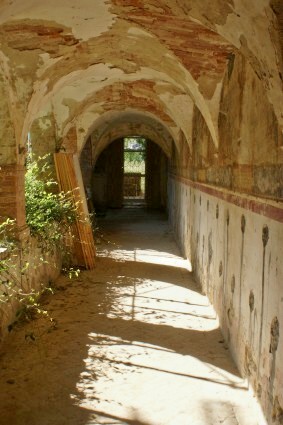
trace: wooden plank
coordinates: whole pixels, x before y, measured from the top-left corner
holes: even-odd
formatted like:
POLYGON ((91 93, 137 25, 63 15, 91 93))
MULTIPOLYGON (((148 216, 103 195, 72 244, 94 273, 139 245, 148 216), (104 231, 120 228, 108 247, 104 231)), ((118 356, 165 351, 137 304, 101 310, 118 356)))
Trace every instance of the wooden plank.
POLYGON ((68 171, 68 177, 70 184, 74 189, 73 190, 74 199, 78 209, 79 218, 77 222, 77 226, 78 230, 81 247, 86 268, 91 268, 95 265, 92 264, 92 260, 90 255, 88 252, 89 241, 86 234, 86 227, 89 225, 88 216, 87 217, 88 212, 84 211, 83 201, 82 199, 85 195, 83 190, 79 186, 79 178, 77 177, 74 165, 73 157, 70 156, 66 158, 68 166, 66 168, 68 171))
MULTIPOLYGON (((65 193, 69 192, 70 196, 72 199, 73 203, 76 203, 74 196, 73 190, 72 189, 73 185, 71 181, 69 176, 68 163, 68 155, 59 153, 59 154, 54 155, 55 161, 57 164, 58 175, 58 179, 60 183, 61 188, 65 193)), ((77 225, 77 222, 72 226, 73 240, 73 250, 75 258, 72 259, 76 265, 83 266, 85 265, 84 256, 82 250, 80 241, 80 237, 77 225)))
POLYGON ((78 190, 76 191, 78 198, 79 206, 81 210, 81 215, 83 220, 80 224, 82 236, 82 244, 83 250, 88 268, 94 268, 95 248, 93 236, 86 199, 82 176, 78 157, 75 153, 73 156, 73 168, 77 185, 78 190))
POLYGON ((95 247, 91 224, 88 210, 81 172, 79 161, 77 155, 62 153, 56 153, 54 156, 55 164, 59 185, 62 191, 69 193, 73 202, 77 207, 78 217, 74 226, 73 225, 74 241, 74 251, 78 266, 79 265, 91 270, 95 265, 95 247))

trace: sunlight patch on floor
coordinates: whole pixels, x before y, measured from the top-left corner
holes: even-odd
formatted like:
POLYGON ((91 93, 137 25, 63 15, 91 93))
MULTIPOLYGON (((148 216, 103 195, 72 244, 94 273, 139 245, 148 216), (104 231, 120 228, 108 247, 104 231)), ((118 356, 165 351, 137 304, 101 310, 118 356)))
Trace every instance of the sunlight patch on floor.
POLYGON ((179 256, 160 251, 151 250, 147 250, 135 249, 135 257, 136 261, 140 261, 148 263, 158 264, 162 264, 168 266, 175 267, 187 270, 192 272, 192 266, 190 261, 179 256))
POLYGON ((182 258, 178 255, 171 254, 167 252, 160 251, 148 249, 141 249, 137 248, 133 250, 122 249, 118 247, 110 250, 100 250, 100 257, 110 257, 117 260, 124 261, 133 261, 149 263, 154 264, 164 265, 178 268, 186 270, 190 272, 192 271, 192 265, 189 259, 182 258))
MULTIPOLYGON (((77 390, 80 396, 72 396, 73 400, 82 408, 96 412, 96 419, 101 421, 96 423, 106 424, 119 422, 109 422, 109 417, 124 418, 132 419, 138 417, 143 420, 145 424, 155 425, 164 424, 204 425, 204 418, 201 413, 205 408, 201 404, 203 399, 210 400, 206 407, 219 404, 219 400, 230 409, 231 391, 247 392, 245 380, 233 374, 190 355, 183 355, 170 350, 164 350, 162 346, 151 345, 102 334, 91 333, 89 336, 93 343, 89 344, 88 357, 85 361, 85 371, 81 373, 80 380, 77 385, 77 390), (178 408, 178 423, 172 409, 173 404, 175 412, 178 408), (196 411, 194 422, 190 422, 196 411), (191 412, 189 422, 187 410, 191 412), (96 396, 92 397, 94 388, 96 396)), ((241 405, 238 401, 233 404, 233 409, 240 409, 241 405)), ((214 414, 221 419, 222 415, 215 410, 214 414)))
MULTIPOLYGON (((214 309, 192 280, 191 263, 179 255, 172 237, 161 222, 162 231, 159 235, 157 230, 159 223, 155 222, 146 233, 145 223, 141 223, 141 229, 137 231, 139 224, 135 225, 124 222, 121 226, 121 241, 115 231, 113 240, 98 254, 107 262, 111 257, 119 271, 114 285, 109 278, 107 282, 108 288, 114 301, 105 313, 105 325, 102 331, 89 333, 88 357, 85 361, 87 375, 82 374, 76 390, 81 394, 80 406, 90 411, 96 411, 96 423, 125 423, 138 417, 137 425, 198 425, 211 424, 209 413, 215 420, 213 424, 237 425, 236 412, 246 409, 244 396, 247 392, 246 381, 241 378, 229 358, 214 309), (93 385, 97 399, 93 400, 88 395, 93 385), (221 413, 221 404, 225 410, 221 413), (207 399, 207 405, 202 403, 207 399)), ((257 425, 253 419, 242 425, 257 425)))

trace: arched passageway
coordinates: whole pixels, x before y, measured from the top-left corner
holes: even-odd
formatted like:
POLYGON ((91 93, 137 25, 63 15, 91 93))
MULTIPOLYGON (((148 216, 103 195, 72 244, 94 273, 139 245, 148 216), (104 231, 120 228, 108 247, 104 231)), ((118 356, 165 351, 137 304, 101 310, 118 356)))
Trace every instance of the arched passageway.
MULTIPOLYGON (((94 165, 123 138, 129 136, 145 137, 161 149, 167 159, 167 171, 163 170, 161 182, 156 176, 145 189, 146 200, 167 209, 170 224, 183 257, 191 261, 195 279, 212 304, 217 314, 223 336, 242 376, 248 380, 269 424, 281 425, 283 413, 283 341, 282 334, 283 312, 283 264, 281 260, 283 240, 283 152, 282 27, 283 7, 281 0, 155 0, 149 1, 123 0, 50 0, 46 3, 38 0, 2 0, 0 8, 0 220, 15 219, 15 234, 20 254, 16 258, 15 277, 19 290, 15 295, 15 300, 24 288, 25 280, 22 275, 22 254, 29 246, 30 274, 27 280, 32 290, 56 277, 45 264, 37 268, 37 260, 42 258, 42 245, 31 237, 26 218, 25 179, 28 145, 28 136, 35 156, 55 153, 66 156, 77 165, 78 185, 84 201, 84 186, 96 195, 100 185, 93 181, 94 165)), ((113 190, 113 179, 118 188, 118 163, 111 154, 113 175, 108 174, 106 186, 107 203, 123 199, 120 183, 118 191, 113 190)), ((1 310, 0 341, 8 334, 9 319, 16 313, 8 302, 1 310)), ((1 278, 0 297, 10 297, 10 292, 3 289, 9 280, 1 278)), ((45 410, 52 409, 52 400, 48 399, 45 410)), ((68 178, 69 172, 62 166, 64 176, 68 178)), ((53 260, 60 265, 60 254, 53 260)))
POLYGON ((126 206, 135 206, 139 205, 152 209, 161 209, 166 210, 167 204, 168 159, 160 146, 150 140, 143 137, 135 136, 121 138, 115 140, 102 151, 97 158, 93 162, 91 153, 92 149, 92 145, 90 139, 86 144, 80 156, 80 162, 86 190, 92 202, 96 214, 106 213, 107 208, 122 208, 126 206))

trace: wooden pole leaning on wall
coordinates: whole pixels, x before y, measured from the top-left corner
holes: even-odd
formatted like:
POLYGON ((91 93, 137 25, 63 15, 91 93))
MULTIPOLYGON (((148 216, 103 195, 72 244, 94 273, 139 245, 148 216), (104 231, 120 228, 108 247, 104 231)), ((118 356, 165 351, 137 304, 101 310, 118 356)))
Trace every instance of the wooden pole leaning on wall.
POLYGON ((83 183, 80 166, 77 154, 63 153, 55 153, 54 158, 57 176, 60 189, 66 193, 69 193, 74 204, 77 205, 78 217, 73 227, 74 241, 74 254, 76 265, 84 267, 87 269, 93 269, 95 265, 95 247, 91 223, 90 220, 83 183))

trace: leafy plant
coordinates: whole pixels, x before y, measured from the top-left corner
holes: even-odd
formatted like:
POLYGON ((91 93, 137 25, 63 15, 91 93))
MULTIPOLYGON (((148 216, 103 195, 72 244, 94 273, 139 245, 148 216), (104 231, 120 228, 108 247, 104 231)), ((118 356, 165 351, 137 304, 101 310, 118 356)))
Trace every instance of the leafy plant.
POLYGON ((5 219, 7 220, 1 222, 0 225, 0 246, 3 250, 10 249, 14 248, 16 239, 15 236, 15 220, 13 220, 9 218, 5 219))
POLYGON ((69 279, 76 278, 78 277, 80 273, 80 269, 76 268, 75 270, 73 267, 69 267, 67 268, 63 268, 62 270, 63 274, 69 277, 69 279))
POLYGON ((19 303, 19 307, 16 313, 15 320, 8 325, 8 331, 11 332, 17 324, 24 322, 28 322, 35 319, 38 315, 39 316, 43 317, 49 321, 53 327, 57 326, 54 320, 49 314, 48 311, 43 308, 40 301, 43 295, 49 293, 53 294, 53 288, 49 287, 42 286, 41 290, 35 291, 33 288, 30 292, 25 293, 21 288, 14 294, 19 303))
MULTIPOLYGON (((36 268, 49 261, 43 252, 54 252, 55 248, 60 248, 60 252, 68 256, 68 251, 65 247, 65 235, 71 236, 70 230, 77 217, 77 207, 74 203, 70 193, 65 193, 58 191, 58 186, 52 175, 52 169, 46 156, 36 161, 28 157, 25 183, 26 205, 26 219, 32 236, 36 237, 42 250, 42 255, 38 257, 39 262, 36 268)), ((28 321, 39 315, 44 317, 54 325, 53 320, 41 306, 40 299, 47 292, 52 292, 51 288, 43 284, 39 290, 30 289, 29 280, 31 266, 27 260, 31 246, 29 242, 24 249, 17 242, 15 221, 8 219, 0 224, 0 248, 6 252, 6 256, 0 258, 0 314, 5 315, 7 304, 18 302, 18 307, 14 321, 7 326, 10 332, 19 322, 28 321)), ((70 278, 78 275, 79 271, 71 268, 67 273, 70 278)), ((27 337, 34 341, 34 332, 27 337)))
POLYGON ((31 234, 46 244, 47 249, 51 249, 55 246, 62 246, 62 237, 65 233, 69 232, 71 224, 76 220, 77 211, 69 193, 58 192, 58 184, 52 177, 52 171, 50 166, 47 161, 47 156, 46 156, 35 161, 31 159, 27 162, 27 169, 25 182, 26 204, 26 220, 30 228, 31 234))
POLYGON ((22 278, 28 276, 29 264, 27 261, 22 268, 21 265, 21 261, 22 251, 15 238, 16 226, 13 220, 8 219, 0 224, 0 244, 2 251, 2 255, 0 259, 0 310, 2 317, 6 315, 6 319, 8 319, 10 315, 7 315, 7 305, 12 305, 17 301, 18 307, 14 320, 8 324, 8 331, 11 332, 15 325, 24 320, 32 319, 34 314, 38 313, 46 316, 46 312, 40 306, 38 301, 43 289, 40 291, 30 290, 32 291, 24 291, 22 282, 22 278))

